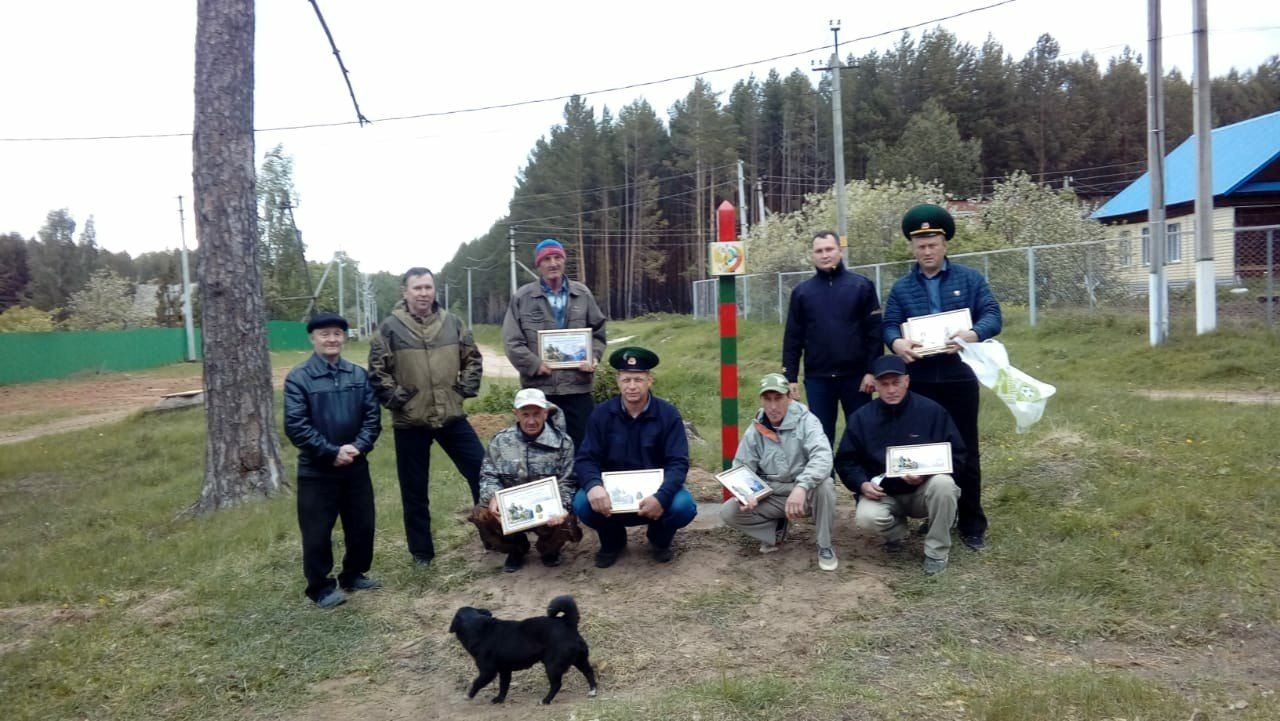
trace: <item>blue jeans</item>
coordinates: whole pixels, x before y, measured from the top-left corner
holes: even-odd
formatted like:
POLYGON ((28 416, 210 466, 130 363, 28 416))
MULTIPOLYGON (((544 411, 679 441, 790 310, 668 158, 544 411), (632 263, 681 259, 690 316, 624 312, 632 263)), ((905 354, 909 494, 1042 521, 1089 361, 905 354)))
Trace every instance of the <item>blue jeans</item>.
POLYGON ((804 384, 807 403, 811 412, 817 416, 830 443, 834 443, 836 423, 837 406, 843 406, 846 422, 858 409, 871 400, 870 394, 859 391, 862 374, 830 378, 818 378, 805 377, 804 384))
POLYGON ((648 525, 646 535, 651 545, 657 548, 666 548, 670 546, 677 530, 689 524, 697 514, 697 506, 689 492, 683 488, 674 495, 670 505, 659 519, 653 520, 641 516, 637 513, 614 514, 606 517, 595 512, 591 507, 585 490, 579 489, 574 496, 572 504, 574 513, 583 524, 597 531, 602 552, 617 552, 623 549, 627 544, 626 526, 648 525))

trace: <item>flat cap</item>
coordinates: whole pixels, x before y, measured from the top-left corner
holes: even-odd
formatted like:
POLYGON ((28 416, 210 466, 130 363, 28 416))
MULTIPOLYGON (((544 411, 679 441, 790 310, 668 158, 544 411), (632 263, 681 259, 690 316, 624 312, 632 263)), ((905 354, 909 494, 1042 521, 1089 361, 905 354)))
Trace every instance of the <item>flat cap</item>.
POLYGON ((338 327, 345 331, 349 330, 349 324, 342 316, 335 313, 324 312, 313 315, 308 322, 307 327, 308 333, 320 328, 338 327))

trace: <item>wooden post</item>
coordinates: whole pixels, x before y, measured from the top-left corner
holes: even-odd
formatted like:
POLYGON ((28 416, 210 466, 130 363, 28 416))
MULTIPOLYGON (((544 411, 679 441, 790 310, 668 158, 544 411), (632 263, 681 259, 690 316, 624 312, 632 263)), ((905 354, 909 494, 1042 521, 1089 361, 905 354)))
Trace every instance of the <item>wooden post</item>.
MULTIPOLYGON (((736 453, 739 439, 738 418, 737 327, 736 278, 732 275, 722 275, 718 278, 719 294, 719 318, 721 353, 722 465, 725 470, 730 468, 736 453)), ((718 242, 736 241, 735 209, 731 202, 725 201, 718 207, 718 242)), ((725 489, 723 494, 725 501, 733 496, 725 489)))

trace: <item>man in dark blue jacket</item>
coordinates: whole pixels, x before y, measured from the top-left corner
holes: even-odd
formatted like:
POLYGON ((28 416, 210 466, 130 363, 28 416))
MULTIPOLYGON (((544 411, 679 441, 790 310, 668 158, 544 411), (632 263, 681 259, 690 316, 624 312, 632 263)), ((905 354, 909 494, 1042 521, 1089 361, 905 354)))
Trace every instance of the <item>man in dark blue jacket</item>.
POLYGON ((799 400, 798 376, 803 355, 805 393, 810 411, 820 420, 829 442, 834 442, 838 406, 843 406, 846 419, 870 399, 872 380, 868 371, 871 361, 883 354, 880 332, 880 304, 874 284, 866 278, 845 268, 836 234, 830 231, 820 231, 814 235, 811 251, 816 275, 798 284, 791 294, 783 342, 782 366, 793 398, 799 400))
POLYGON ((299 450, 297 508, 303 548, 303 570, 307 583, 305 594, 322 608, 331 608, 346 602, 345 590, 378 588, 381 584, 365 575, 372 565, 375 508, 367 457, 381 432, 381 411, 365 370, 340 356, 348 327, 346 320, 336 314, 324 313, 314 316, 307 326, 314 353, 308 360, 292 369, 284 382, 284 418, 286 435, 299 450), (342 569, 336 581, 329 576, 333 566, 331 534, 337 518, 342 517, 345 551, 342 569))
POLYGON ((903 337, 900 326, 909 318, 968 308, 973 327, 953 335, 973 344, 998 335, 1002 327, 1001 309, 985 278, 977 271, 952 262, 946 256, 947 242, 955 233, 955 221, 946 210, 936 205, 922 204, 912 208, 904 216, 902 228, 917 262, 893 285, 885 306, 882 328, 884 343, 910 366, 912 391, 935 401, 949 413, 959 431, 968 451, 966 464, 956 467, 956 480, 961 489, 957 528, 964 543, 975 551, 984 548, 988 524, 981 503, 981 473, 978 438, 979 384, 973 372, 958 356, 959 345, 951 343, 945 353, 923 356, 914 351, 918 344, 903 337))
POLYGON ((620 395, 598 404, 588 419, 585 437, 575 462, 580 486, 572 503, 574 513, 583 523, 597 531, 601 545, 595 560, 597 568, 606 568, 614 564, 627 544, 626 527, 645 524, 653 558, 662 564, 673 559, 672 541, 677 530, 689 524, 697 514, 696 504, 684 486, 689 465, 688 444, 682 417, 673 405, 652 395, 653 369, 660 362, 657 355, 643 348, 625 347, 614 352, 608 360, 617 371, 620 395), (654 493, 641 499, 638 513, 614 513, 610 496, 603 486, 602 472, 663 469, 663 481, 654 493))
POLYGON ((929 530, 925 542, 924 573, 932 575, 946 569, 951 545, 950 528, 956 513, 959 489, 950 474, 886 476, 886 450, 890 447, 949 442, 953 467, 960 467, 966 456, 964 442, 948 414, 939 404, 907 390, 913 383, 903 360, 895 356, 884 356, 872 364, 878 398, 854 414, 844 432, 835 461, 836 471, 842 481, 858 498, 854 523, 860 528, 878 533, 885 541, 886 551, 898 552, 906 535, 906 517, 928 518, 929 530))

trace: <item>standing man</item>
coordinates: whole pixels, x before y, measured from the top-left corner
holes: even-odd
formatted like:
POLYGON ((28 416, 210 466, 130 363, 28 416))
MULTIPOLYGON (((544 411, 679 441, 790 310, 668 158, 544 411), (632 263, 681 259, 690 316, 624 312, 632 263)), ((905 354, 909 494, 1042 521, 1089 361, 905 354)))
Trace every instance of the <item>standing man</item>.
POLYGON ((561 502, 568 515, 554 517, 545 525, 529 529, 537 537, 537 550, 544 566, 553 567, 561 565, 561 549, 567 541, 580 541, 582 532, 571 511, 576 484, 571 478, 574 464, 574 445, 564 428, 561 411, 550 403, 539 389, 525 388, 516 393, 513 403, 517 424, 494 434, 481 468, 480 499, 468 520, 475 524, 486 547, 508 554, 503 567, 504 572, 511 573, 520 569, 531 545, 525 532, 503 535, 497 497, 497 491, 553 476, 557 478, 561 502))
POLYGON ((953 468, 964 463, 965 446, 952 420, 940 405, 908 390, 913 383, 903 360, 895 356, 883 356, 873 366, 877 399, 854 414, 842 437, 835 464, 841 480, 858 498, 855 514, 855 526, 878 534, 884 539, 886 552, 900 552, 907 533, 906 517, 927 518, 929 528, 925 542, 923 570, 926 575, 935 575, 947 567, 951 542, 950 528, 956 513, 959 490, 951 475, 885 477, 886 451, 889 447, 930 443, 950 443, 953 468))
POLYGON ((364 369, 341 357, 349 323, 337 314, 321 313, 310 319, 307 329, 314 352, 309 359, 291 370, 284 383, 284 421, 287 438, 299 449, 297 511, 303 549, 303 570, 307 583, 305 594, 321 608, 331 608, 346 602, 344 590, 371 589, 382 585, 365 575, 372 563, 375 521, 374 499, 367 458, 381 432, 381 413, 364 369), (336 581, 329 575, 333 566, 331 533, 339 516, 343 523, 345 549, 342 568, 336 581))
POLYGON ((832 546, 831 531, 834 525, 836 500, 832 478, 832 451, 819 420, 804 406, 790 397, 788 382, 782 374, 772 373, 760 380, 759 393, 762 407, 743 437, 734 459, 734 466, 746 466, 774 490, 770 495, 744 505, 736 499, 728 499, 721 507, 720 516, 725 525, 761 541, 761 554, 774 552, 785 535, 788 520, 813 515, 816 524, 819 568, 831 572, 839 566, 832 546))
POLYGON ((650 394, 654 380, 652 370, 660 361, 656 354, 644 348, 624 347, 610 355, 609 364, 617 370, 620 395, 600 403, 589 417, 584 442, 577 455, 577 470, 580 486, 573 500, 573 512, 586 525, 597 531, 601 545, 595 560, 597 569, 612 566, 627 544, 626 526, 647 525, 647 534, 653 559, 663 564, 673 559, 672 543, 677 530, 689 524, 697 514, 697 507, 691 495, 684 487, 689 464, 688 444, 682 417, 673 405, 650 394), (655 493, 642 499, 638 513, 613 514, 611 500, 603 485, 602 472, 652 469, 664 469, 664 480, 655 493))
POLYGON ((860 407, 871 399, 872 380, 867 368, 873 359, 883 354, 880 332, 880 304, 874 284, 865 277, 845 269, 837 236, 831 231, 818 231, 814 236, 811 249, 815 275, 799 284, 791 293, 783 343, 782 366, 793 399, 799 399, 799 378, 801 355, 804 360, 804 386, 809 408, 820 420, 829 444, 834 443, 838 405, 843 407, 846 420, 860 407))
POLYGON ((434 274, 424 267, 410 268, 402 277, 403 299, 371 336, 369 365, 375 393, 381 403, 391 410, 406 534, 410 553, 419 565, 429 565, 434 556, 428 493, 431 445, 438 441, 469 485, 473 504, 479 501, 479 476, 484 450, 463 409, 463 400, 478 394, 482 372, 482 359, 469 331, 461 320, 437 304, 434 274))
POLYGON ((981 473, 978 436, 979 384, 972 370, 959 358, 959 345, 951 343, 945 353, 921 357, 914 349, 919 345, 902 337, 901 324, 913 317, 968 308, 974 326, 953 336, 972 344, 999 335, 1002 327, 1001 309, 986 280, 979 272, 947 260, 947 243, 955 234, 955 220, 943 207, 922 203, 910 209, 903 217, 902 229, 917 262, 893 285, 886 303, 882 326, 884 343, 910 366, 912 391, 935 401, 945 409, 957 427, 966 447, 966 464, 956 467, 956 480, 961 490, 957 527, 963 542, 974 551, 985 548, 988 523, 981 504, 981 473))
POLYGON ((570 280, 565 276, 566 254, 561 243, 553 239, 544 239, 536 245, 534 262, 541 279, 521 286, 512 298, 503 323, 503 338, 507 357, 520 374, 521 387, 542 389, 550 402, 562 410, 569 435, 577 447, 581 446, 588 418, 595 406, 592 397, 594 371, 606 348, 606 321, 591 292, 584 284, 570 280), (551 370, 538 355, 538 330, 591 328, 593 332, 592 350, 589 358, 574 369, 551 370))

